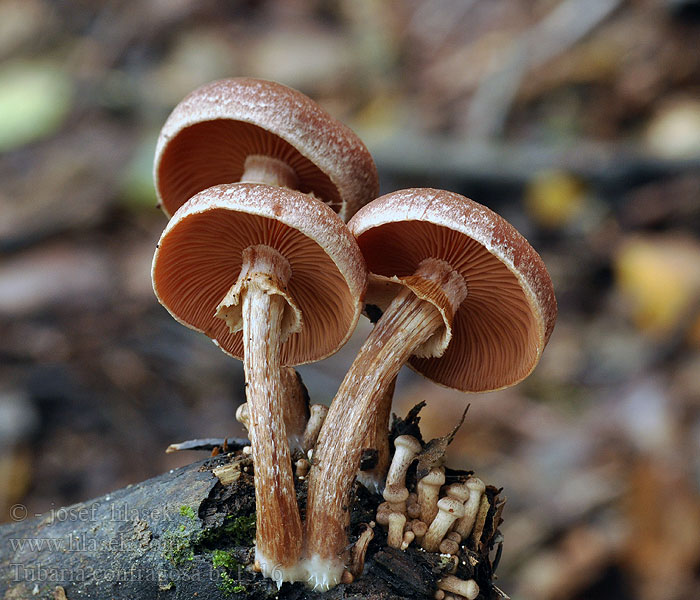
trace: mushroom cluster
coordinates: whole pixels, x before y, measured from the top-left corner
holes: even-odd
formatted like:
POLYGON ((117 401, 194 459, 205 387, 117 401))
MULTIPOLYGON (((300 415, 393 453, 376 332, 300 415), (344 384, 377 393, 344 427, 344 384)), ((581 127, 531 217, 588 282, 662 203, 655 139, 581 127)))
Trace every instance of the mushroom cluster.
MULTIPOLYGON (((366 438, 388 435, 387 431, 374 431, 390 408, 384 399, 404 363, 441 384, 467 392, 486 392, 514 385, 526 377, 535 367, 552 332, 557 312, 552 283, 541 258, 516 229, 493 211, 459 194, 433 189, 408 189, 387 194, 361 208, 347 225, 357 240, 372 276, 366 302, 385 309, 341 383, 319 435, 309 479, 306 526, 306 546, 315 569, 310 573, 320 586, 339 581, 343 571, 351 493, 366 438)), ((384 495, 385 501, 401 506, 408 498, 408 492, 387 479, 384 495)), ((394 533, 399 529, 398 517, 394 517, 394 533)), ((437 530, 428 540, 438 537, 437 530)))
MULTIPOLYGON (((160 206, 170 218, 157 246, 152 267, 153 288, 159 301, 179 322, 210 337, 224 352, 244 362, 247 401, 235 415, 248 429, 255 479, 256 515, 256 562, 264 576, 283 582, 305 581, 322 591, 360 575, 373 530, 368 527, 350 552, 347 533, 354 480, 384 497, 375 520, 387 528, 387 545, 404 550, 415 541, 427 552, 456 553, 468 540, 479 541, 489 503, 484 484, 475 476, 445 487, 445 469, 434 467, 409 490, 407 472, 423 447, 419 438, 399 434, 390 453, 389 420, 396 376, 403 363, 441 384, 468 392, 490 391, 517 384, 534 369, 551 334, 557 312, 551 281, 540 257, 513 227, 489 209, 455 193, 429 189, 402 190, 378 198, 378 175, 370 154, 357 136, 303 94, 272 82, 243 78, 218 81, 196 90, 175 108, 162 130, 156 152, 155 177, 160 206), (329 407, 312 404, 292 366, 320 360, 336 352, 350 337, 363 309, 380 316, 329 407), (295 477, 308 482, 305 523, 295 493, 295 477), (376 458, 371 468, 360 470, 362 451, 372 449, 376 458)), ((438 594, 476 598, 477 582, 447 575, 438 582, 438 594)))

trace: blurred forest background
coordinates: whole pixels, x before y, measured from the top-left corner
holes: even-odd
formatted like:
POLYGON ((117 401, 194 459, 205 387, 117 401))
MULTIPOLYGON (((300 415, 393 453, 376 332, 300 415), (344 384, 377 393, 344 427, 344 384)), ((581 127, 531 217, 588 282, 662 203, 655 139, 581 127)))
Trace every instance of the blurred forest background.
MULTIPOLYGON (((399 380, 394 409, 400 416, 422 399, 425 438, 447 434, 470 401, 468 418, 450 449, 450 465, 473 469, 487 482, 506 488, 505 543, 497 584, 515 598, 527 600, 609 599, 672 600, 700 598, 700 3, 696 0, 243 0, 0 0, 0 522, 11 520, 10 507, 21 502, 31 515, 97 496, 202 457, 194 453, 164 454, 169 443, 197 437, 244 435, 233 416, 243 397, 243 365, 221 353, 208 339, 177 324, 154 300, 149 265, 165 218, 155 207, 151 161, 158 132, 173 106, 199 84, 223 77, 245 75, 274 79, 305 92, 358 132, 375 156, 384 193, 408 186, 437 187, 459 192, 493 208, 516 225, 542 255, 554 279, 561 317, 539 367, 526 382, 500 393, 466 396, 437 387, 407 370, 399 380)), ((335 358, 301 369, 314 402, 328 402, 370 327, 365 318, 351 342, 335 358)))

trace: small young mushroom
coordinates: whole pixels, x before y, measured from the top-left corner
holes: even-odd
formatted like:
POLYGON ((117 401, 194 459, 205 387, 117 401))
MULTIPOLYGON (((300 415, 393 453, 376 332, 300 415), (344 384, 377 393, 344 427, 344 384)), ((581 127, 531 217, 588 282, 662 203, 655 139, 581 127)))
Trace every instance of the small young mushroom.
POLYGON ((428 525, 424 522, 417 519, 411 520, 411 529, 414 533, 416 538, 420 541, 421 539, 426 533, 428 529, 428 525))
POLYGON ((370 542, 374 536, 374 531, 371 525, 365 525, 365 527, 352 548, 351 553, 351 560, 349 568, 350 572, 356 577, 358 577, 363 573, 366 554, 370 542))
POLYGON ((382 495, 392 511, 406 514, 407 502, 409 494, 408 489, 404 486, 400 484, 389 486, 387 486, 382 495))
POLYGON ((413 542, 415 538, 415 533, 411 530, 409 530, 404 532, 403 536, 403 540, 400 547, 401 550, 405 550, 413 542))
POLYGON ((249 426, 250 424, 248 406, 247 401, 238 406, 235 415, 236 420, 244 426, 246 430, 249 430, 249 426))
POLYGON ((400 435, 394 439, 395 452, 386 479, 386 487, 394 486, 405 487, 406 473, 411 463, 417 456, 422 449, 422 445, 418 439, 413 436, 407 435, 400 435))
POLYGON ((292 451, 303 450, 302 445, 304 431, 310 415, 309 396, 300 376, 293 367, 285 366, 281 368, 281 382, 285 401, 283 405, 283 416, 289 444, 292 451))
POLYGON ((278 583, 303 579, 301 522, 295 491, 283 409, 282 366, 316 361, 335 352, 350 337, 360 313, 366 280, 363 258, 343 222, 331 209, 303 193, 262 184, 239 184, 215 186, 197 194, 177 211, 164 230, 154 257, 152 273, 154 290, 160 302, 180 322, 211 337, 222 350, 244 361, 250 435, 255 473, 256 511, 256 556, 264 575, 273 577, 278 583))
POLYGON ((478 547, 484 528, 488 513, 490 509, 490 503, 486 495, 482 495, 478 511, 470 537, 475 547, 478 547))
POLYGON ((453 540, 446 537, 440 542, 439 547, 439 552, 442 554, 448 554, 455 555, 459 550, 459 543, 453 540))
POLYGON ((454 529, 463 539, 467 538, 471 532, 478 513, 482 495, 485 490, 485 485, 481 479, 474 477, 470 477, 465 483, 469 490, 469 495, 465 505, 465 513, 463 517, 456 522, 454 529))
POLYGON ((379 504, 375 517, 376 522, 384 527, 388 526, 390 513, 394 512, 389 502, 384 502, 379 504))
POLYGON ((452 575, 448 575, 441 578, 437 583, 438 589, 456 594, 465 598, 468 600, 475 600, 479 594, 479 585, 472 579, 466 581, 452 575))
POLYGON ((306 453, 314 447, 320 430, 328 411, 328 407, 321 404, 314 404, 310 406, 310 415, 303 434, 302 443, 302 450, 306 453))
POLYGON ((464 513, 464 505, 459 501, 445 496, 438 501, 438 513, 433 521, 430 525, 427 532, 423 538, 421 544, 422 548, 429 552, 438 552, 439 546, 445 535, 455 520, 462 517, 464 513))
POLYGON ((177 105, 162 128, 156 147, 154 173, 157 194, 162 209, 169 217, 194 194, 215 185, 242 181, 288 187, 310 194, 327 204, 345 221, 361 206, 378 195, 378 178, 373 159, 360 139, 347 127, 332 117, 315 102, 300 92, 275 82, 249 78, 233 78, 208 83, 195 90, 177 105))
POLYGON ((356 237, 373 277, 396 289, 397 295, 390 301, 342 382, 320 432, 309 480, 306 528, 308 557, 315 557, 316 574, 310 571, 313 579, 336 582, 342 573, 350 492, 360 462, 362 444, 373 424, 384 394, 404 363, 439 383, 465 391, 485 391, 499 389, 518 383, 534 369, 550 336, 556 316, 556 304, 551 280, 539 255, 509 223, 485 207, 460 195, 440 190, 416 189, 395 192, 378 198, 358 211, 347 226, 356 237))
POLYGON ((430 525, 438 512, 437 504, 441 487, 445 482, 445 472, 444 467, 432 467, 426 476, 420 479, 417 484, 417 489, 418 501, 420 508, 420 519, 428 525, 430 525))
POLYGON ((406 472, 410 464, 420 451, 422 447, 421 443, 413 436, 405 435, 397 437, 395 441, 395 452, 387 478, 386 485, 383 494, 384 499, 391 504, 393 509, 406 515, 407 507, 407 501, 409 494, 405 484, 406 472))
POLYGON ((310 464, 308 460, 303 458, 297 460, 295 464, 297 477, 305 478, 310 468, 310 464))
POLYGON ((470 495, 470 490, 465 481, 459 483, 453 483, 449 485, 445 488, 445 494, 464 503, 467 501, 470 495))
POLYGON ((407 502, 407 509, 406 513, 409 518, 414 519, 420 519, 420 505, 418 501, 418 497, 416 493, 410 493, 407 502))
POLYGON ((391 547, 400 549, 403 541, 404 528, 406 523, 406 517, 403 513, 393 512, 389 515, 388 524, 389 528, 387 538, 387 544, 391 547))
POLYGON ((462 540, 462 536, 456 532, 454 531, 448 531, 448 532, 445 537, 445 539, 449 539, 459 544, 462 540))

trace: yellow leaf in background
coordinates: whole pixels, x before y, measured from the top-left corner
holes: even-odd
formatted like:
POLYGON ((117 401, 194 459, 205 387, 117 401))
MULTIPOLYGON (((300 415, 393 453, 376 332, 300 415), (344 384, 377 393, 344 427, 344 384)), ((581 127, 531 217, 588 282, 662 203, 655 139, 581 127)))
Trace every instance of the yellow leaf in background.
POLYGON ((695 307, 700 297, 700 244, 697 240, 678 236, 669 235, 662 237, 646 237, 636 236, 625 241, 618 250, 614 262, 617 287, 628 306, 633 320, 638 328, 657 337, 664 337, 673 332, 695 307))
POLYGON ((566 226, 582 213, 585 201, 585 191, 582 182, 571 174, 556 170, 538 172, 528 184, 525 194, 525 207, 528 214, 541 226, 554 229, 566 226))
POLYGON ((68 75, 53 64, 33 61, 15 61, 0 68, 0 139, 0 151, 7 151, 52 134, 61 126, 71 107, 72 95, 72 85, 68 75))

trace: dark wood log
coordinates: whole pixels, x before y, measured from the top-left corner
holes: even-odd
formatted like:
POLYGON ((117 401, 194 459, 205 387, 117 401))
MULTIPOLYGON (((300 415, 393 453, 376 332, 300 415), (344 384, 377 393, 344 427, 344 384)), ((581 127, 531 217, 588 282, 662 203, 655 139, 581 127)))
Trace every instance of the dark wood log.
MULTIPOLYGON (((454 563, 437 554, 429 554, 412 547, 403 553, 386 547, 386 534, 378 526, 368 551, 364 574, 352 583, 340 585, 326 593, 315 593, 300 583, 277 586, 254 571, 255 503, 251 459, 241 452, 206 459, 92 500, 28 518, 17 505, 11 513, 16 522, 0 526, 0 599, 161 599, 276 598, 294 600, 322 598, 410 599, 432 598, 440 575, 454 563)), ((358 486, 352 521, 357 533, 373 518, 379 499, 358 486)), ((301 479, 296 492, 301 506, 305 507, 305 482, 301 479)), ((482 598, 497 597, 488 585, 482 598)))

